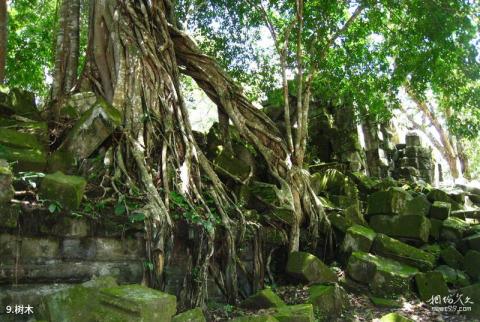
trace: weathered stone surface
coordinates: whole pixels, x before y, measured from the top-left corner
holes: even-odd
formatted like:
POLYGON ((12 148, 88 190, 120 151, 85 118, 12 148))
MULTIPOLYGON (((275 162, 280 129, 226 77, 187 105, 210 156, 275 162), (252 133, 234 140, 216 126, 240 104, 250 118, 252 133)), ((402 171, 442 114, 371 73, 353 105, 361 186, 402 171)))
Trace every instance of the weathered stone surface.
POLYGON ((8 204, 4 205, 0 205, 0 227, 12 229, 18 227, 18 221, 21 213, 21 209, 20 205, 15 205, 8 204))
POLYGON ((348 299, 345 290, 340 286, 336 284, 332 285, 313 285, 309 287, 309 298, 308 303, 310 303, 314 306, 314 310, 316 314, 325 319, 341 315, 344 310, 348 305, 348 299))
MULTIPOLYGON (((10 203, 10 202, 14 195, 14 191, 12 186, 13 178, 13 174, 6 160, 0 159, 0 206, 10 203)), ((2 216, 1 212, 0 216, 2 216)))
POLYGON ((357 202, 353 204, 352 204, 345 209, 343 210, 343 214, 346 219, 349 220, 354 223, 360 225, 366 225, 366 222, 364 218, 363 214, 360 209, 358 202, 357 202))
POLYGON ((74 156, 72 152, 66 151, 56 151, 52 153, 48 159, 48 168, 49 172, 53 173, 59 171, 60 171, 66 174, 74 174, 75 170, 75 167, 77 163, 74 156))
POLYGON ((431 218, 430 220, 431 226, 429 234, 432 240, 438 241, 440 239, 441 231, 443 225, 443 221, 441 220, 431 218))
POLYGON ((446 202, 436 201, 435 201, 432 206, 430 210, 430 217, 435 219, 444 220, 448 218, 450 214, 451 206, 451 204, 446 202))
POLYGON ((464 238, 464 240, 467 244, 469 248, 480 252, 480 233, 476 233, 476 234, 464 238))
POLYGON ((378 234, 373 243, 372 252, 381 256, 393 259, 405 264, 418 268, 421 270, 430 270, 434 268, 435 262, 435 257, 432 255, 426 252, 397 240, 389 237, 383 234, 378 234))
POLYGON ((5 89, 0 90, 0 113, 8 115, 16 115, 28 118, 34 120, 40 120, 40 115, 35 103, 35 97, 33 93, 16 88, 9 89, 11 90, 5 89))
POLYGON ((37 262, 42 260, 59 258, 60 254, 60 244, 58 240, 50 238, 28 237, 22 237, 21 242, 20 255, 22 259, 22 262, 37 262))
POLYGON ((399 216, 377 215, 370 218, 370 225, 375 231, 392 237, 412 239, 420 240, 424 242, 428 241, 430 229, 431 225, 429 219, 423 216, 411 215, 399 216))
POLYGON ((258 291, 257 293, 244 300, 241 304, 241 307, 252 309, 263 309, 268 308, 286 306, 285 302, 275 293, 269 288, 258 291))
POLYGON ((418 271, 417 269, 390 259, 385 258, 362 252, 353 252, 349 259, 346 271, 349 277, 358 282, 368 284, 374 295, 378 295, 383 296, 388 295, 406 293, 409 289, 411 280, 418 271))
POLYGON ((354 223, 350 220, 344 217, 342 214, 338 213, 333 213, 328 216, 328 217, 333 227, 344 233, 346 233, 347 229, 352 226, 353 226, 354 223))
POLYGON ((195 308, 179 314, 175 316, 172 318, 172 322, 206 322, 206 320, 202 310, 199 308, 195 308))
POLYGON ((290 195, 272 184, 256 181, 252 181, 249 185, 250 194, 252 195, 254 200, 249 203, 249 207, 256 209, 260 211, 268 212, 269 215, 275 219, 290 224, 294 218, 293 216, 294 210, 293 202, 290 195))
POLYGON ((113 132, 122 122, 122 116, 116 109, 104 100, 99 98, 92 108, 85 112, 70 131, 67 137, 60 147, 60 151, 66 151, 70 152, 79 160, 89 157, 113 132))
POLYGON ((99 321, 111 322, 158 321, 170 321, 176 312, 176 297, 162 292, 139 285, 134 284, 107 288, 102 288, 99 293, 99 300, 101 304, 92 315, 99 321))
POLYGON ((429 215, 431 207, 431 204, 426 197, 422 194, 419 195, 414 197, 414 198, 407 202, 406 208, 404 210, 402 214, 407 215, 418 215, 425 216, 429 215))
POLYGON ((283 306, 277 309, 273 315, 278 321, 283 322, 314 322, 315 320, 314 316, 314 312, 312 304, 300 304, 296 305, 283 306))
POLYGON ((460 210, 463 208, 462 205, 458 204, 455 200, 450 197, 447 192, 444 191, 439 189, 432 189, 427 195, 428 200, 433 203, 433 202, 437 201, 446 202, 451 204, 451 210, 460 210))
POLYGON ((61 114, 69 118, 79 118, 82 114, 86 112, 96 103, 97 99, 96 94, 92 92, 79 92, 81 93, 76 93, 70 96, 65 104, 61 110, 61 114))
POLYGON ((86 182, 84 178, 76 176, 67 176, 60 172, 56 172, 56 173, 45 176, 41 183, 39 193, 42 198, 45 199, 58 202, 66 209, 73 210, 79 207, 82 200, 86 184, 86 182))
POLYGON ((286 272, 293 277, 303 282, 314 282, 318 283, 331 282, 337 282, 337 277, 334 271, 333 271, 319 259, 315 256, 311 254, 304 252, 292 252, 289 256, 286 269, 286 272))
POLYGON ((95 258, 98 260, 109 260, 113 261, 118 260, 132 260, 145 257, 144 241, 139 239, 132 239, 130 238, 122 240, 111 238, 94 238, 95 248, 95 258))
POLYGON ((422 273, 418 273, 415 277, 416 286, 421 300, 426 301, 434 296, 440 295, 441 296, 447 296, 449 293, 447 285, 441 272, 432 271, 430 272, 422 273))
POLYGON ((436 262, 440 258, 440 254, 442 249, 440 245, 436 244, 426 244, 421 247, 421 249, 424 251, 434 256, 436 262))
POLYGON ((480 283, 476 283, 466 287, 462 288, 458 291, 459 296, 461 295, 463 300, 465 300, 467 296, 468 298, 469 296, 471 304, 465 304, 470 307, 471 307, 471 311, 465 312, 467 316, 476 318, 480 318, 480 283))
POLYGON ((414 321, 398 313, 394 312, 385 315, 381 317, 379 321, 382 322, 414 322, 414 321))
POLYGON ((390 188, 389 190, 376 192, 368 196, 368 216, 377 215, 388 215, 390 214, 397 215, 401 214, 404 210, 407 204, 412 198, 409 193, 400 188, 390 188))
POLYGON ((406 147, 414 147, 421 146, 421 139, 418 134, 414 133, 408 133, 405 138, 406 142, 406 147))
MULTIPOLYGON (((12 234, 0 234, 0 264, 4 265, 9 264, 13 264, 15 260, 15 255, 16 257, 19 245, 17 236, 12 234)), ((4 274, 0 273, 0 278, 4 274)))
POLYGON ((13 130, 6 128, 0 128, 0 144, 11 147, 15 148, 41 150, 45 148, 38 140, 36 136, 28 133, 23 133, 13 130))
POLYGON ((465 233, 469 230, 469 224, 462 220, 458 218, 450 217, 443 221, 440 236, 443 240, 454 242, 457 242, 463 238, 465 233))
POLYGON ((216 168, 219 172, 228 176, 239 182, 243 183, 247 182, 249 178, 253 175, 253 168, 246 163, 236 157, 236 156, 229 153, 225 150, 221 150, 218 154, 213 160, 213 164, 217 167, 216 168))
POLYGON ((437 267, 436 266, 435 271, 440 272, 443 276, 447 284, 457 287, 462 287, 470 285, 470 280, 468 276, 463 272, 450 267, 450 266, 445 265, 441 265, 437 267))
POLYGON ((341 248, 343 252, 348 254, 352 252, 357 251, 369 252, 376 235, 374 231, 366 227, 359 225, 355 225, 348 228, 344 239, 341 248))
POLYGON ((12 163, 14 171, 18 172, 23 171, 33 171, 42 172, 46 168, 47 162, 46 152, 42 149, 27 149, 12 147, 0 144, 0 159, 4 159, 12 163))
POLYGON ((480 252, 473 250, 469 250, 465 255, 464 268, 467 274, 475 281, 480 281, 480 252))
POLYGON ((96 308, 99 305, 98 298, 99 289, 105 287, 112 287, 117 285, 114 279, 110 277, 104 277, 87 282, 81 285, 79 285, 45 296, 41 301, 39 309, 39 315, 43 318, 51 322, 79 322, 92 321, 93 319, 92 313, 96 308))
POLYGON ((445 263, 451 267, 457 269, 461 269, 463 268, 464 260, 464 256, 453 246, 451 245, 441 250, 440 256, 444 263, 445 263))

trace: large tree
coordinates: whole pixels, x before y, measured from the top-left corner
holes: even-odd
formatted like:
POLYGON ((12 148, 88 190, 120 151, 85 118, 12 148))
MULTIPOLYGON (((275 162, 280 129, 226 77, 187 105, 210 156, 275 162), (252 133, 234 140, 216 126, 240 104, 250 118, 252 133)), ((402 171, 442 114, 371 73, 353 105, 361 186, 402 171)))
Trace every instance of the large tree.
POLYGON ((0 84, 4 83, 5 77, 6 62, 7 50, 7 16, 8 18, 7 11, 7 0, 0 0, 0 84))

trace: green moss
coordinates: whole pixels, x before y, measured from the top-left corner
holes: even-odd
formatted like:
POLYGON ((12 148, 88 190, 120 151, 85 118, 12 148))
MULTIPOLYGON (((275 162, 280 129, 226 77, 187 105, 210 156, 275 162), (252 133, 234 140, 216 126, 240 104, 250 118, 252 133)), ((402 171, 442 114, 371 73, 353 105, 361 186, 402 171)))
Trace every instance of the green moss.
POLYGON ((314 312, 312 304, 300 304, 298 305, 294 305, 286 306, 276 309, 276 311, 273 315, 278 321, 283 322, 315 322, 314 316, 314 312))
POLYGON ((375 306, 379 307, 394 308, 398 308, 403 306, 403 305, 402 301, 394 299, 383 298, 381 297, 369 296, 370 299, 375 306))
POLYGON ((22 133, 17 131, 5 128, 0 128, 0 144, 16 148, 35 149, 44 149, 44 147, 40 144, 35 135, 30 134, 26 133, 22 133))
POLYGON ((400 188, 390 188, 389 190, 376 192, 368 196, 368 215, 391 214, 397 215, 403 213, 405 208, 407 204, 412 198, 409 193, 400 188))
POLYGON ((431 207, 431 204, 426 197, 422 194, 421 194, 411 199, 413 200, 408 201, 405 209, 403 213, 401 214, 408 215, 418 215, 425 216, 429 215, 431 207))
POLYGON ((220 172, 231 177, 241 182, 245 182, 251 177, 253 169, 247 164, 233 155, 222 149, 218 154, 213 161, 214 165, 216 165, 220 172))
POLYGON ((315 282, 319 283, 328 282, 337 282, 337 277, 334 271, 333 271, 319 259, 315 256, 311 254, 304 252, 293 252, 289 254, 289 258, 287 263, 286 270, 288 274, 297 279, 304 282, 315 282))
POLYGON ((383 234, 378 234, 373 243, 372 251, 376 254, 393 259, 411 266, 416 267, 422 270, 429 270, 433 269, 435 262, 435 257, 428 253, 417 248, 411 246, 400 241, 389 237, 383 234))
POLYGON ((443 220, 447 219, 450 215, 451 208, 451 204, 446 202, 436 201, 435 201, 432 206, 430 212, 430 217, 436 219, 443 220))
POLYGON ((347 229, 346 235, 343 241, 342 246, 342 251, 346 253, 350 253, 354 251, 361 251, 368 252, 370 249, 374 239, 375 239, 376 233, 372 230, 366 227, 359 225, 354 225, 347 229))
POLYGON ((241 307, 252 309, 263 309, 268 308, 285 306, 286 305, 280 297, 276 294, 269 288, 258 291, 257 293, 251 296, 245 300, 241 303, 241 307))
POLYGON ((465 221, 455 217, 450 217, 443 221, 440 235, 442 239, 449 241, 456 242, 463 238, 464 234, 468 231, 470 227, 468 223, 465 221))
POLYGON ((461 294, 463 299, 466 299, 468 296, 473 304, 468 304, 469 307, 471 307, 471 311, 465 312, 467 316, 472 317, 478 319, 480 318, 480 283, 477 283, 463 288, 459 290, 458 294, 461 294))
POLYGON ((28 149, 16 148, 7 146, 0 144, 0 159, 5 159, 13 164, 13 168, 15 172, 24 171, 33 171, 42 172, 45 170, 47 161, 46 152, 42 149, 28 149))
POLYGON ((464 240, 467 244, 469 248, 480 252, 480 233, 476 233, 476 234, 464 238, 464 240))
POLYGON ((56 172, 56 173, 45 176, 41 183, 39 193, 42 198, 45 199, 59 202, 65 209, 74 210, 79 206, 82 200, 86 185, 86 181, 84 178, 76 176, 67 176, 60 172, 56 172))
POLYGON ((370 218, 370 224, 371 228, 378 232, 392 237, 412 239, 420 240, 424 242, 428 241, 430 229, 431 225, 429 219, 423 216, 412 215, 396 216, 377 215, 370 218))
POLYGON ((347 229, 353 225, 354 223, 349 219, 345 218, 342 214, 338 213, 333 213, 328 216, 328 217, 333 227, 344 233, 346 233, 347 229))
POLYGON ((470 285, 470 280, 468 276, 463 272, 459 270, 457 270, 446 265, 441 265, 437 267, 436 266, 435 271, 440 272, 443 276, 446 283, 453 286, 458 287, 462 287, 470 285))
POLYGON ((451 245, 441 250, 440 257, 447 265, 448 265, 453 268, 458 269, 462 269, 463 267, 464 259, 463 255, 453 246, 451 245))
POLYGON ((448 288, 442 273, 435 271, 431 271, 433 272, 420 273, 415 276, 415 280, 420 299, 423 301, 426 301, 434 296, 440 295, 441 296, 448 296, 449 292, 448 288))
POLYGON ((480 281, 480 252, 479 252, 475 250, 469 250, 465 255, 464 268, 467 274, 475 281, 480 281))
POLYGON ((336 284, 332 285, 313 285, 309 287, 309 298, 308 303, 311 303, 314 307, 315 315, 324 318, 332 317, 341 315, 343 311, 347 306, 347 297, 345 292, 342 287, 341 287, 336 284))

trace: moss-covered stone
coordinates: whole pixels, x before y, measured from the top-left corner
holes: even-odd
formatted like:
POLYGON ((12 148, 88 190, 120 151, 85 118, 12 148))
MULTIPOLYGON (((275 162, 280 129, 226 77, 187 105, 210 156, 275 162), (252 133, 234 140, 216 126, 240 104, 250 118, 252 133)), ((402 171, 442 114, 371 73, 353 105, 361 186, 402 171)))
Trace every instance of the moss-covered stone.
POLYGON ((480 233, 476 233, 476 234, 464 238, 464 242, 466 242, 469 248, 480 252, 480 233))
POLYGON ((360 225, 366 225, 366 222, 363 215, 361 211, 358 203, 356 202, 343 210, 343 214, 346 219, 349 220, 354 223, 360 225))
POLYGON ((440 235, 441 239, 453 242, 457 242, 463 238, 465 233, 469 230, 469 224, 465 221, 454 217, 450 217, 443 221, 440 235))
POLYGON ((434 268, 435 262, 435 257, 432 255, 424 251, 382 234, 378 234, 373 243, 372 252, 381 256, 393 259, 405 264, 418 268, 421 270, 430 270, 434 268))
POLYGON ((394 312, 392 312, 381 317, 379 321, 382 322, 414 322, 414 321, 398 313, 394 312))
POLYGON ((449 245, 449 246, 441 250, 440 257, 444 263, 445 263, 451 267, 457 269, 463 269, 464 257, 453 245, 449 245))
POLYGON ((176 297, 162 292, 139 285, 135 284, 101 289, 99 295, 99 299, 102 304, 94 313, 94 316, 98 321, 113 322, 170 321, 176 312, 176 297))
POLYGON ((461 294, 461 296, 465 303, 467 296, 470 300, 470 304, 464 304, 472 309, 469 311, 465 312, 466 315, 473 318, 480 319, 480 283, 476 283, 466 287, 462 288, 458 291, 459 297, 461 294))
POLYGON ((14 191, 12 186, 13 180, 13 174, 8 163, 4 160, 0 159, 0 208, 3 205, 9 204, 11 200, 14 196, 14 191))
POLYGON ((77 208, 80 204, 85 190, 86 182, 84 178, 76 176, 67 176, 60 172, 56 172, 56 173, 45 176, 41 183, 39 193, 41 198, 58 202, 66 209, 73 210, 77 208))
POLYGON ((433 202, 438 201, 449 203, 451 204, 451 210, 460 210, 464 207, 458 203, 452 198, 448 195, 448 193, 442 190, 438 189, 432 189, 427 195, 428 200, 433 203, 433 202))
POLYGON ((40 317, 52 322, 68 321, 69 322, 78 322, 93 321, 93 313, 99 305, 98 293, 101 288, 108 287, 113 287, 117 285, 115 281, 112 277, 102 277, 71 288, 65 289, 59 292, 51 294, 43 298, 39 307, 38 313, 40 317))
POLYGON ((346 233, 347 229, 355 224, 349 219, 345 218, 342 214, 338 213, 333 213, 328 216, 328 217, 333 227, 337 229, 341 232, 346 233))
POLYGON ((7 146, 16 148, 33 149, 42 149, 44 148, 40 143, 35 135, 20 132, 6 128, 0 128, 0 144, 7 146))
POLYGON ((441 272, 433 271, 424 273, 420 273, 415 276, 415 281, 419 296, 422 301, 426 301, 434 296, 440 295, 441 297, 449 295, 448 287, 443 276, 441 272))
POLYGON ((9 115, 16 115, 28 118, 34 120, 40 120, 40 115, 39 111, 36 106, 35 102, 35 98, 34 93, 23 90, 15 88, 9 89, 11 90, 5 89, 0 93, 0 108, 5 111, 9 115))
POLYGON ((394 187, 396 188, 390 188, 389 190, 376 192, 368 196, 368 210, 367 212, 369 216, 376 215, 384 215, 389 214, 398 215, 404 212, 404 210, 412 198, 409 193, 400 188, 394 187))
POLYGON ((238 317, 231 320, 233 322, 277 322, 280 321, 275 318, 275 317, 268 315, 255 315, 257 316, 250 315, 252 316, 248 316, 238 317))
POLYGON ((312 304, 300 304, 296 305, 283 306, 277 309, 273 315, 278 321, 283 322, 314 322, 315 320, 314 316, 314 312, 312 304))
POLYGON ((470 250, 465 254, 464 267, 464 268, 467 274, 475 281, 480 281, 480 252, 479 252, 475 250, 470 250))
POLYGON ((42 172, 45 170, 47 162, 46 152, 42 149, 29 149, 17 148, 0 144, 0 159, 4 159, 12 163, 14 171, 17 172, 24 171, 22 172, 31 171, 42 172))
POLYGON ((333 270, 332 270, 325 264, 319 259, 315 256, 309 253, 303 252, 291 252, 289 256, 286 268, 286 272, 293 277, 298 280, 304 282, 314 282, 318 283, 331 282, 337 282, 337 276, 333 270))
POLYGON ((257 293, 244 300, 241 304, 241 307, 249 309, 264 309, 268 308, 285 306, 286 305, 280 297, 269 288, 258 291, 257 293))
POLYGON ((253 197, 249 202, 249 207, 266 213, 273 219, 289 224, 291 224, 294 219, 294 211, 293 200, 291 199, 291 195, 272 184, 256 181, 251 181, 249 185, 249 194, 253 197))
POLYGON ((172 318, 172 322, 206 322, 206 320, 202 310, 199 308, 195 308, 179 314, 175 316, 172 318))
POLYGON ((313 305, 316 316, 319 316, 324 319, 333 317, 341 315, 344 310, 348 305, 348 301, 346 293, 342 287, 336 284, 332 285, 313 285, 309 287, 309 298, 308 303, 311 303, 313 305))
POLYGON ((437 267, 436 266, 435 271, 440 272, 443 276, 447 284, 448 284, 455 287, 462 287, 470 285, 470 278, 463 272, 459 270, 457 270, 446 265, 441 265, 437 267))
POLYGON ((407 202, 406 207, 404 210, 402 214, 405 215, 413 215, 428 216, 430 212, 431 207, 431 203, 428 200, 425 195, 421 194, 419 195, 414 197, 414 198, 407 202))
POLYGON ((352 252, 357 251, 369 252, 376 235, 374 231, 366 227, 359 225, 354 225, 347 229, 347 231, 341 247, 342 252, 349 254, 352 252))
POLYGON ((443 224, 443 222, 444 221, 432 218, 430 220, 431 226, 429 236, 430 234, 430 238, 436 241, 438 241, 440 238, 441 231, 443 224))
POLYGON ((370 227, 377 232, 393 237, 420 240, 424 242, 428 241, 430 229, 431 225, 429 219, 423 216, 412 215, 398 216, 376 215, 370 218, 370 227))
POLYGON ((394 271, 387 267, 382 266, 378 266, 372 279, 368 284, 370 290, 373 295, 383 297, 395 297, 401 295, 408 294, 411 290, 411 284, 412 276, 408 274, 403 274, 403 269, 399 271, 394 271))
POLYGON ((443 220, 447 219, 450 215, 451 208, 451 204, 446 202, 436 201, 432 204, 432 206, 430 210, 430 217, 436 219, 443 220))
POLYGON ((378 307, 393 308, 398 308, 403 306, 403 305, 402 301, 395 299, 383 298, 381 297, 369 296, 370 299, 373 304, 378 307))
POLYGON ((413 277, 418 271, 418 269, 409 266, 390 259, 388 259, 363 252, 353 252, 349 259, 346 271, 349 277, 358 282, 366 284, 370 284, 370 286, 377 290, 377 293, 382 293, 381 287, 385 287, 385 293, 390 293, 388 287, 396 286, 394 284, 398 283, 400 287, 406 286, 413 277))
POLYGON ((63 151, 71 152, 77 159, 84 159, 90 156, 113 132, 122 122, 122 116, 115 108, 104 100, 99 98, 95 105, 82 115, 71 130, 59 149, 63 151))
POLYGON ((213 160, 213 163, 216 167, 219 172, 232 178, 237 181, 244 183, 253 175, 253 169, 246 163, 239 159, 234 155, 225 150, 221 150, 213 160))
POLYGON ((76 165, 76 161, 74 156, 71 152, 67 151, 56 151, 50 155, 48 159, 48 168, 49 172, 53 173, 59 171, 60 171, 66 174, 74 174, 76 165))
MULTIPOLYGON (((6 228, 13 229, 18 227, 18 223, 20 216, 22 212, 20 205, 14 205, 7 204, 5 205, 0 205, 0 227, 2 228, 6 228)), ((0 189, 0 193, 1 195, 1 191, 0 189)))

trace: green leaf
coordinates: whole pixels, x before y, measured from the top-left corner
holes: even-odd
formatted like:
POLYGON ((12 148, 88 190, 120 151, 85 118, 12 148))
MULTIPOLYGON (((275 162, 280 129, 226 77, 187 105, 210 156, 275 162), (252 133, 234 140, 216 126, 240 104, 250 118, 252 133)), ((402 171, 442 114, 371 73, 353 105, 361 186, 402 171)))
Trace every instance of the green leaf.
POLYGON ((132 223, 137 222, 141 222, 145 220, 146 216, 142 213, 134 213, 134 214, 129 217, 129 218, 132 223))
POLYGON ((53 203, 51 203, 48 208, 48 209, 50 213, 55 213, 58 209, 59 211, 59 208, 57 204, 53 203))
POLYGON ((114 210, 115 215, 120 216, 126 213, 126 209, 125 205, 123 201, 119 201, 116 206, 114 210))

